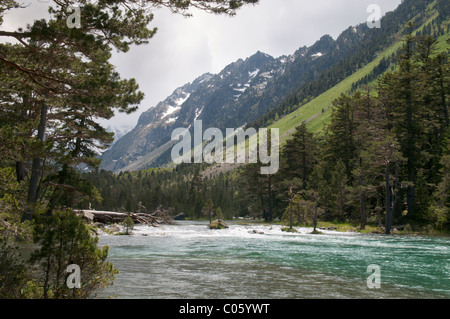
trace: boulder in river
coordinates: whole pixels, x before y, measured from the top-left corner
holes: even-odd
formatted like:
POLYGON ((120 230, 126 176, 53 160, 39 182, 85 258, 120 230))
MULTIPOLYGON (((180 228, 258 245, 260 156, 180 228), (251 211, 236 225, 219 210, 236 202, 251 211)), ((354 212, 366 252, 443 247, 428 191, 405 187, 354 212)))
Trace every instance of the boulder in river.
POLYGON ((176 215, 173 219, 178 221, 182 220, 181 221, 185 220, 186 216, 184 213, 183 213, 176 215))
POLYGON ((263 235, 264 233, 265 232, 261 231, 253 229, 253 230, 248 231, 248 233, 253 234, 259 234, 263 235))
POLYGON ((210 229, 225 229, 230 227, 221 219, 217 219, 217 220, 212 221, 210 225, 209 226, 210 229))

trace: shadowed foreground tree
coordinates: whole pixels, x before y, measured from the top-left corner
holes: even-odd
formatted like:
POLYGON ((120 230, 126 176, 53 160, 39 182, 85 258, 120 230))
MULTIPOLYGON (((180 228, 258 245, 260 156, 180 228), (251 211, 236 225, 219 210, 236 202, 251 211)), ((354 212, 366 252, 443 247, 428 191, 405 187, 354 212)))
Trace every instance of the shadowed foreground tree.
POLYGON ((87 225, 76 215, 71 210, 54 212, 52 216, 45 215, 39 216, 34 232, 34 240, 41 247, 31 256, 31 262, 37 264, 41 272, 39 282, 43 289, 43 297, 55 299, 81 298, 83 299, 93 295, 97 291, 111 284, 114 280, 114 275, 118 272, 111 263, 106 261, 108 254, 108 247, 97 248, 98 237, 93 236, 87 225), (80 288, 69 288, 67 284, 67 267, 73 264, 78 265, 81 270, 80 288))
MULTIPOLYGON (((83 221, 67 208, 72 207, 81 199, 99 199, 98 193, 91 183, 84 181, 79 171, 80 164, 94 169, 100 164, 96 156, 112 142, 112 135, 98 123, 98 119, 109 119, 117 112, 132 113, 143 98, 135 79, 122 79, 110 61, 112 51, 127 52, 131 46, 146 44, 155 35, 157 28, 149 28, 155 8, 166 7, 175 13, 190 16, 195 9, 217 14, 234 15, 237 9, 247 4, 255 4, 258 0, 192 0, 188 1, 156 0, 56 0, 48 1, 48 17, 34 21, 23 27, 13 31, 4 29, 2 24, 6 15, 22 8, 22 2, 17 0, 4 0, 0 5, 0 170, 8 173, 5 179, 0 179, 0 206, 6 209, 1 211, 0 220, 8 225, 34 224, 34 236, 39 248, 31 260, 39 264, 41 272, 36 280, 44 298, 86 298, 98 289, 111 283, 115 272, 111 264, 106 262, 107 248, 100 249, 83 221), (82 271, 81 289, 69 290, 66 285, 66 267, 70 264, 77 264, 82 271), (16 172, 16 177, 11 179, 11 172, 16 172), (80 15, 76 17, 77 7, 80 15)), ((15 277, 18 284, 25 277, 21 274, 15 277)), ((11 261, 9 251, 4 250, 11 261)), ((15 284, 7 280, 10 287, 15 284)))

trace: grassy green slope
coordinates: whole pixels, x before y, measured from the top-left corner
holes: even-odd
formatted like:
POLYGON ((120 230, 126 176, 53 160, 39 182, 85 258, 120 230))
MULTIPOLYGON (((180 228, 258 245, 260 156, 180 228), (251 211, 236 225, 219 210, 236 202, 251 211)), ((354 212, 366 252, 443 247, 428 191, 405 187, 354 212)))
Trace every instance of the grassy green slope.
POLYGON ((401 46, 401 41, 394 44, 384 51, 373 61, 357 71, 335 86, 317 97, 290 114, 282 118, 270 126, 272 128, 279 128, 283 141, 295 130, 295 127, 306 121, 309 131, 316 132, 320 131, 329 120, 331 115, 332 107, 332 102, 342 94, 350 91, 353 83, 361 79, 370 73, 379 63, 383 57, 388 57, 398 50, 401 46))
MULTIPOLYGON (((357 71, 335 86, 299 108, 293 112, 273 123, 270 128, 279 128, 282 143, 287 140, 294 131, 297 126, 304 122, 307 123, 308 129, 312 132, 321 132, 325 125, 330 121, 332 110, 332 102, 342 94, 350 92, 353 83, 358 81, 371 73, 373 69, 377 66, 382 59, 390 56, 402 47, 403 40, 399 36, 399 40, 378 54, 377 58, 357 71)), ((447 33, 438 38, 437 49, 440 51, 447 50, 448 46, 446 41, 450 38, 450 34, 447 33)), ((420 30, 429 22, 437 16, 433 11, 433 3, 429 9, 430 18, 420 27, 416 30, 420 30)))

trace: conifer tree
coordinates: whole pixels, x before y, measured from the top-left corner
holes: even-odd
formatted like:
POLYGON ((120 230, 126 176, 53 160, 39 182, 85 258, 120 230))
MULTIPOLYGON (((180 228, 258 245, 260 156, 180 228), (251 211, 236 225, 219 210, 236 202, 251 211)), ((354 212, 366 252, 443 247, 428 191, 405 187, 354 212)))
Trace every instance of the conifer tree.
POLYGON ((410 34, 406 37, 404 46, 398 58, 398 71, 388 73, 381 78, 379 89, 379 97, 386 107, 390 128, 398 141, 402 155, 405 159, 400 173, 407 182, 406 198, 408 217, 419 220, 424 212, 424 208, 433 190, 422 186, 427 183, 436 185, 439 168, 443 150, 444 132, 448 130, 446 113, 448 113, 447 101, 448 97, 448 71, 444 71, 448 66, 444 63, 445 59, 440 55, 435 56, 434 49, 434 41, 427 37, 423 38, 417 37, 410 34), (417 197, 416 187, 421 187, 421 194, 417 197))
POLYGON ((325 146, 325 160, 329 163, 336 163, 340 158, 345 166, 347 176, 350 184, 352 177, 351 171, 352 172, 355 166, 357 151, 354 134, 357 128, 357 124, 355 120, 355 111, 356 109, 354 100, 349 95, 343 95, 333 102, 334 107, 330 122, 326 129, 325 146))
POLYGON ((305 187, 315 164, 317 155, 317 144, 312 133, 308 132, 305 122, 296 127, 295 131, 290 139, 286 141, 286 143, 283 147, 281 158, 281 165, 280 174, 290 178, 299 178, 303 180, 305 187))

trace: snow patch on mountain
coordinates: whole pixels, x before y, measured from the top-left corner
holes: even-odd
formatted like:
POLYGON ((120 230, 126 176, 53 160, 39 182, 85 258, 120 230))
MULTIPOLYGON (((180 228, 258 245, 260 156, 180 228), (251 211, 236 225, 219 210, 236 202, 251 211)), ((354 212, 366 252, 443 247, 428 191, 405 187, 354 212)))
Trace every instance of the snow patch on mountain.
POLYGON ((187 95, 183 98, 180 98, 175 101, 176 105, 179 106, 180 106, 185 103, 190 96, 190 92, 189 94, 185 94, 187 95))
POLYGON ((180 110, 181 110, 181 106, 177 106, 179 105, 175 106, 169 106, 167 110, 163 115, 161 118, 162 119, 166 118, 167 116, 171 115, 176 112, 180 110))
POLYGON ((176 119, 177 121, 178 117, 173 117, 175 118, 171 118, 164 123, 168 124, 176 122, 176 119))
POLYGON ((249 72, 249 77, 252 78, 256 77, 259 73, 260 71, 260 69, 256 69, 255 71, 251 72, 249 72))
POLYGON ((203 111, 204 107, 200 108, 202 109, 197 108, 195 112, 196 113, 195 116, 194 121, 198 119, 198 118, 201 114, 203 111))
MULTIPOLYGON (((169 105, 166 111, 162 116, 161 119, 163 119, 181 110, 182 106, 187 100, 190 96, 190 93, 184 93, 184 91, 181 95, 181 97, 177 98, 174 102, 175 105, 169 105)), ((169 121, 173 122, 174 121, 172 117, 169 121)), ((169 123, 171 122, 167 122, 165 123, 169 123)))

